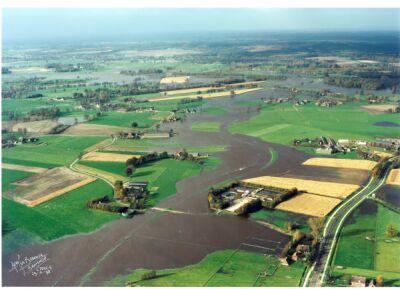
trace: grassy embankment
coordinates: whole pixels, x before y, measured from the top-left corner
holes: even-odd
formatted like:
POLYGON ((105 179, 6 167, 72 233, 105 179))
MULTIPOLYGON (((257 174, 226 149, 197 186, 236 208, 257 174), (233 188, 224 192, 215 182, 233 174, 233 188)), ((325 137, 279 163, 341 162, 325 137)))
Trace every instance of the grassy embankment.
POLYGON ((167 286, 194 286, 198 287, 205 286, 216 287, 239 286, 244 287, 257 286, 281 286, 294 287, 298 287, 305 268, 303 262, 298 262, 289 267, 281 266, 276 258, 271 256, 265 256, 261 254, 242 251, 224 250, 226 251, 218 251, 208 255, 201 261, 194 265, 180 268, 160 270, 156 272, 156 278, 146 280, 142 280, 142 276, 151 270, 139 269, 126 276, 117 276, 106 284, 110 286, 123 286, 127 284, 138 286, 158 286, 162 287, 167 286), (264 277, 259 277, 259 274, 266 272, 270 275, 264 277))
POLYGON ((400 218, 399 214, 381 205, 368 201, 371 208, 369 212, 362 212, 362 207, 357 208, 352 214, 341 231, 339 240, 334 259, 333 275, 336 280, 335 285, 348 284, 351 275, 360 275, 375 279, 378 275, 382 275, 387 286, 400 286, 400 258, 398 252, 400 252, 400 237, 387 237, 386 232, 387 225, 392 224, 400 230, 400 218), (338 268, 337 266, 343 266, 343 269, 338 268))

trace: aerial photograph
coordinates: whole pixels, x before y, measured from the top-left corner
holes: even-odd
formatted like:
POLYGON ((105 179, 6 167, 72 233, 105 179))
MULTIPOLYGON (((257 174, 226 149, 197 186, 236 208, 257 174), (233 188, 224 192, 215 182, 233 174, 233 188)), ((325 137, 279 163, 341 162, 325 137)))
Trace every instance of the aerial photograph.
POLYGON ((400 8, 330 8, 128 7, 44 7, 32 8, 2 8, 1 87, 2 286, 47 287, 400 287, 400 8))

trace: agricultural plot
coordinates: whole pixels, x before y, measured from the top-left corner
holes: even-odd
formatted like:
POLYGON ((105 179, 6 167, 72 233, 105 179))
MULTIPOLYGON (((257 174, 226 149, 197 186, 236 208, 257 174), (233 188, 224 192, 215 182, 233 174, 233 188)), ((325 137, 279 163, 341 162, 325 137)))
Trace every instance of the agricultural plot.
POLYGON ((330 167, 337 168, 354 169, 363 170, 367 170, 369 171, 373 169, 377 163, 373 161, 367 160, 358 160, 348 159, 326 158, 311 158, 302 163, 304 164, 303 165, 315 166, 330 167))
POLYGON ((122 286, 126 285, 151 287, 155 286, 160 287, 187 286, 206 287, 234 287, 238 286, 242 287, 261 286, 268 283, 275 284, 272 286, 298 286, 304 269, 304 263, 295 264, 292 266, 283 268, 275 257, 269 256, 265 256, 261 254, 242 251, 225 250, 216 252, 208 255, 201 261, 194 265, 182 268, 160 270, 156 271, 156 277, 148 280, 142 280, 141 276, 151 270, 141 269, 133 271, 129 276, 119 276, 108 282, 107 286, 122 286))
POLYGON ((398 136, 398 128, 394 127, 379 127, 374 125, 375 122, 386 121, 400 124, 400 120, 396 114, 371 114, 365 111, 361 110, 359 105, 353 104, 345 104, 337 107, 325 108, 312 105, 308 105, 300 107, 295 107, 289 104, 279 104, 277 105, 269 105, 263 106, 260 114, 247 121, 233 124, 228 128, 231 133, 238 133, 255 136, 267 141, 291 146, 294 139, 312 138, 316 138, 322 135, 328 136, 338 139, 355 139, 374 140, 376 136, 385 137, 394 137, 398 136))
POLYGON ((38 174, 36 174, 14 183, 16 185, 15 189, 9 190, 6 194, 7 197, 30 207, 36 206, 75 189, 94 181, 95 179, 72 171, 64 167, 60 167, 58 168, 54 168, 38 174))
POLYGON ((160 84, 181 84, 185 83, 189 80, 189 76, 168 76, 170 77, 165 77, 160 80, 160 84))
POLYGON ((263 222, 267 222, 276 226, 282 229, 286 229, 286 224, 289 222, 296 224, 297 228, 298 229, 303 232, 308 232, 311 230, 307 224, 308 216, 303 215, 290 212, 286 211, 276 210, 271 210, 263 209, 251 214, 251 218, 263 222))
POLYGON ((99 152, 89 152, 82 157, 81 160, 88 161, 112 162, 121 162, 125 163, 128 159, 130 159, 134 157, 139 157, 138 155, 122 154, 111 153, 99 152))
POLYGON ((400 186, 400 169, 392 169, 389 174, 387 179, 386 184, 392 185, 396 185, 400 186))
POLYGON ((336 198, 326 197, 319 195, 301 193, 290 199, 283 202, 279 204, 275 207, 276 209, 316 217, 323 217, 330 213, 342 200, 336 198))
POLYGON ((288 189, 296 188, 299 190, 305 191, 310 194, 314 194, 333 198, 344 199, 358 189, 359 187, 358 185, 338 183, 332 182, 325 182, 310 180, 290 178, 286 178, 267 176, 262 176, 243 180, 243 182, 260 185, 288 189))
MULTIPOLYGON (((121 217, 118 215, 100 211, 91 210, 87 209, 86 204, 89 200, 107 195, 111 197, 113 193, 112 188, 107 184, 99 179, 87 185, 83 186, 35 207, 29 207, 5 198, 3 198, 2 207, 2 212, 3 218, 12 228, 12 230, 23 231, 47 241, 62 237, 66 235, 74 234, 82 232, 89 232, 99 228, 104 224, 121 217)), ((14 246, 22 241, 16 237, 21 236, 17 233, 14 237, 3 239, 3 246, 14 246)))
POLYGON ((15 188, 15 185, 12 184, 17 181, 33 175, 35 173, 30 172, 8 169, 3 166, 2 171, 2 191, 3 193, 11 189, 11 188, 15 188))
POLYGON ((220 129, 220 125, 222 125, 218 122, 196 122, 198 123, 194 123, 191 128, 193 131, 212 132, 218 132, 220 129))
POLYGON ((362 109, 374 114, 384 113, 389 111, 390 110, 395 111, 396 107, 395 105, 385 104, 380 104, 376 105, 366 105, 361 107, 362 109))
POLYGON ((17 132, 21 130, 25 130, 25 128, 27 132, 34 133, 46 134, 50 132, 54 128, 59 124, 55 121, 49 120, 40 120, 42 121, 22 122, 18 123, 14 125, 13 124, 12 131, 17 132))
MULTIPOLYGON (((340 269, 335 267, 335 272, 345 274, 356 274, 358 271, 361 276, 370 276, 376 278, 377 275, 382 275, 385 281, 392 279, 399 280, 400 274, 400 258, 398 253, 400 249, 400 240, 399 236, 390 238, 387 234, 387 226, 391 224, 398 228, 400 227, 399 214, 383 206, 372 201, 366 201, 352 213, 341 231, 334 259, 334 265, 339 266, 344 266, 346 269, 340 269)), ((385 283, 388 285, 392 283, 385 283)))
POLYGON ((112 111, 114 112, 107 112, 106 114, 99 117, 89 122, 91 124, 102 125, 115 126, 127 128, 130 128, 133 122, 135 122, 138 124, 138 128, 143 128, 150 127, 158 121, 165 117, 170 113, 164 112, 155 112, 157 113, 151 112, 118 112, 112 111))
POLYGON ((70 164, 75 159, 87 148, 105 139, 105 137, 85 136, 86 137, 70 136, 62 136, 58 135, 56 136, 44 136, 40 138, 41 143, 35 144, 25 144, 8 149, 3 149, 2 154, 3 162, 14 164, 41 167, 49 167, 64 166, 70 164))
MULTIPOLYGON (((199 94, 186 95, 178 96, 163 97, 157 98, 153 98, 147 99, 151 102, 154 102, 172 100, 188 98, 193 99, 197 98, 200 96, 204 99, 222 97, 230 96, 231 95, 231 91, 222 91, 224 92, 208 93, 199 95, 199 94)), ((235 90, 235 94, 238 95, 256 91, 263 89, 261 88, 252 88, 248 89, 241 89, 235 90)))
POLYGON ((124 130, 119 126, 107 125, 87 124, 82 123, 80 124, 74 125, 65 130, 62 134, 66 135, 89 136, 109 136, 113 133, 115 135, 124 130))
POLYGON ((20 171, 36 173, 41 173, 46 171, 47 169, 39 167, 36 167, 19 165, 3 163, 1 165, 3 169, 15 170, 20 171))

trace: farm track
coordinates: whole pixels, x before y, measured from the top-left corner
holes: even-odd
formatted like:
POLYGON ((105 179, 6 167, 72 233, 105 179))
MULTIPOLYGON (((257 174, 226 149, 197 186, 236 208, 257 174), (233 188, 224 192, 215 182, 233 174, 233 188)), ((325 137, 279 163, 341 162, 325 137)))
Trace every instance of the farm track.
MULTIPOLYGON (((267 143, 253 137, 241 135, 231 135, 226 128, 233 122, 246 120, 258 113, 256 109, 249 110, 245 107, 233 106, 231 100, 221 98, 210 101, 212 105, 229 109, 230 113, 220 116, 212 116, 205 114, 190 115, 186 122, 163 124, 161 128, 167 130, 173 128, 178 134, 174 139, 177 143, 196 146, 227 145, 227 150, 213 154, 221 159, 221 164, 213 171, 203 171, 198 175, 177 182, 177 193, 157 204, 157 209, 149 210, 145 214, 136 216, 132 219, 121 219, 107 224, 97 231, 87 234, 74 235, 43 244, 36 244, 3 256, 3 284, 10 286, 28 285, 33 286, 100 286, 118 274, 123 274, 138 268, 160 269, 182 267, 199 262, 208 254, 217 250, 235 249, 244 244, 250 244, 246 248, 258 252, 265 253, 254 240, 263 239, 278 245, 270 250, 274 254, 278 254, 284 245, 291 237, 266 227, 250 219, 233 216, 210 214, 206 197, 208 188, 229 179, 240 179, 266 175, 284 176, 290 174, 306 173, 316 178, 328 181, 339 179, 335 170, 324 168, 305 168, 302 164, 308 156, 292 148, 267 143), (26 257, 35 256, 40 253, 47 254, 53 269, 51 274, 43 277, 24 276, 21 272, 9 271, 11 261, 15 261, 19 256, 26 257), (217 121, 221 123, 220 133, 194 132, 190 129, 193 122, 199 121, 217 121), (265 168, 271 159, 270 148, 277 153, 279 161, 265 168)), ((253 93, 249 95, 235 96, 236 99, 259 98, 259 94, 253 93)), ((69 167, 74 170, 77 159, 69 167)), ((110 182, 104 179, 111 186, 110 182)))

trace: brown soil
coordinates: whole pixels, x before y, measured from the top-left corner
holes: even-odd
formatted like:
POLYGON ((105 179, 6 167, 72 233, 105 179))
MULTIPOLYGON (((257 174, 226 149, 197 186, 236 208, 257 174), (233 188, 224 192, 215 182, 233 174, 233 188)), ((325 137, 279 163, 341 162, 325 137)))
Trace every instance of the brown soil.
POLYGON ((45 172, 47 170, 46 168, 34 167, 29 166, 19 165, 12 164, 2 163, 2 168, 6 169, 22 171, 28 172, 39 173, 45 172))
POLYGON ((93 136, 97 135, 102 136, 109 136, 112 134, 116 134, 124 130, 123 128, 116 126, 103 125, 89 124, 85 124, 81 123, 83 124, 79 124, 72 126, 63 132, 62 134, 69 135, 78 135, 93 136))

